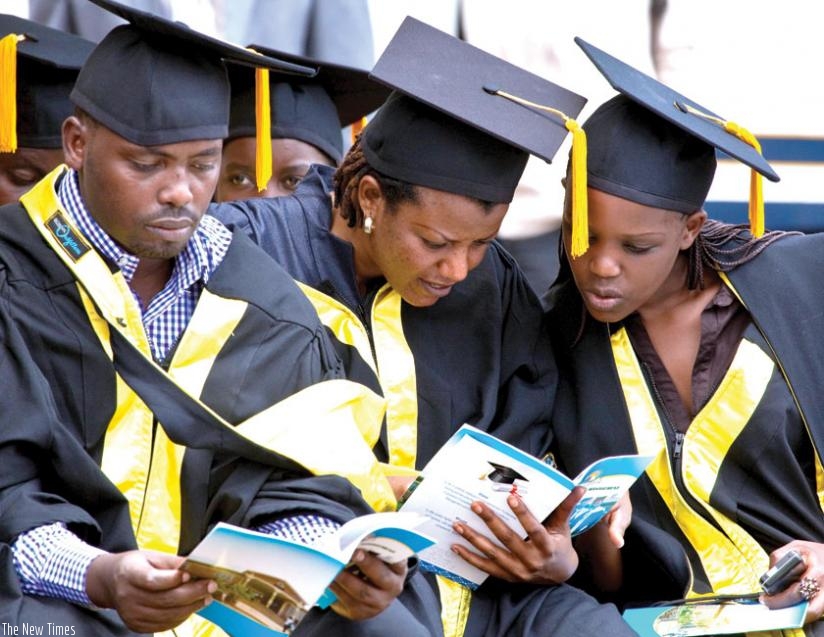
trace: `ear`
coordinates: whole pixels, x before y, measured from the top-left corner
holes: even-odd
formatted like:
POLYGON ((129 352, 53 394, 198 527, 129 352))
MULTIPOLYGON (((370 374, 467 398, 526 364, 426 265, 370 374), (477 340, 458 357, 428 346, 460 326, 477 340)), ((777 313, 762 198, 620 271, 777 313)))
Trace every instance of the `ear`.
POLYGON ((62 129, 62 140, 65 162, 69 167, 75 170, 80 170, 83 164, 89 131, 88 127, 88 123, 73 114, 63 122, 62 129))
POLYGON ((369 216, 376 217, 383 208, 384 198, 379 184, 373 176, 366 175, 360 178, 358 185, 357 194, 358 204, 363 214, 364 218, 369 216))
POLYGON ((683 230, 680 249, 685 250, 691 246, 700 232, 709 215, 702 209, 687 215, 683 230))

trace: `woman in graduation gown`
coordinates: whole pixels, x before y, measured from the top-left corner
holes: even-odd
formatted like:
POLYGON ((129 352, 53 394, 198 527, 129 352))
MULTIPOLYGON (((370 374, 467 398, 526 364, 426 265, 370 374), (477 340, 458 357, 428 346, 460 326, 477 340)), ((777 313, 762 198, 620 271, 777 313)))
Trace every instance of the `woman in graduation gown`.
MULTIPOLYGON (((349 151, 337 171, 314 165, 292 196, 231 203, 213 207, 212 213, 230 226, 243 229, 295 277, 342 348, 349 376, 379 389, 387 400, 387 416, 379 439, 369 441, 391 475, 396 474, 404 485, 463 423, 470 423, 536 454, 543 448, 556 380, 555 369, 539 303, 513 259, 493 241, 532 148, 557 148, 566 132, 554 122, 483 91, 480 85, 439 94, 440 107, 432 107, 418 97, 432 79, 431 67, 418 75, 409 63, 426 63, 426 56, 468 56, 466 45, 419 23, 406 22, 371 75, 406 90, 394 92, 349 151), (416 54, 403 44, 406 36, 418 43, 427 54, 416 54)), ((555 623, 555 635, 587 634, 602 625, 613 626, 612 635, 631 634, 612 607, 599 605, 576 589, 562 585, 576 565, 565 512, 540 529, 546 552, 517 538, 517 546, 537 558, 532 572, 510 552, 509 570, 491 558, 479 564, 494 575, 470 599, 466 590, 440 580, 446 635, 531 634, 538 626, 555 623)), ((566 100, 567 111, 582 105, 566 91, 537 78, 531 88, 546 101, 566 100)), ((483 53, 483 65, 504 63, 483 53)), ((465 78, 466 67, 459 64, 451 72, 465 78)), ((480 542, 478 548, 492 551, 490 543, 480 542)))
MULTIPOLYGON (((756 238, 749 230, 708 220, 702 208, 716 168, 716 146, 773 179, 776 175, 755 149, 728 131, 742 129, 708 116, 706 110, 587 43, 580 44, 621 94, 601 106, 584 125, 588 141, 588 237, 575 234, 581 211, 567 195, 563 234, 567 267, 549 293, 549 317, 562 380, 555 407, 553 448, 561 465, 572 473, 602 455, 640 453, 655 456, 646 473, 632 489, 633 517, 624 554, 623 599, 645 601, 718 594, 740 595, 760 592, 759 576, 790 548, 800 551, 806 565, 786 591, 762 598, 772 608, 808 600, 806 635, 824 635, 824 593, 824 527, 821 452, 824 446, 824 409, 819 390, 824 379, 821 351, 822 303, 818 289, 824 270, 823 237, 774 232, 756 238)), ((804 632, 790 629, 769 634, 799 636, 804 632)))

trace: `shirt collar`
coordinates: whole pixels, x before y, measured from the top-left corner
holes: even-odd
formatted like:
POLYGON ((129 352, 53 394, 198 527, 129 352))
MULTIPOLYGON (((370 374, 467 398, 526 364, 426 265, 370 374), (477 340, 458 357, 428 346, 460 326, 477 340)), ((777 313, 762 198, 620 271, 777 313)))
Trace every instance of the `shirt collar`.
MULTIPOLYGON (((175 259, 175 275, 179 289, 186 289, 198 281, 206 282, 225 256, 231 239, 231 232, 216 219, 205 214, 183 251, 175 259)), ((100 226, 88 211, 80 193, 78 174, 75 170, 69 169, 65 176, 60 182, 57 193, 59 201, 83 234, 104 258, 119 268, 128 282, 132 280, 140 258, 123 250, 100 226)))

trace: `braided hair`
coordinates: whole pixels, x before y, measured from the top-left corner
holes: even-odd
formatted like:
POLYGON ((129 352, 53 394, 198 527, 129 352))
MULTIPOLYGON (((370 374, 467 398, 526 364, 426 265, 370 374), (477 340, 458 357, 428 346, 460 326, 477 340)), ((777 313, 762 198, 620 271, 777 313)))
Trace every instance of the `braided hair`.
POLYGON ((802 233, 782 231, 769 231, 757 239, 749 231, 749 226, 729 224, 707 219, 692 245, 687 250, 688 265, 687 284, 689 289, 703 289, 705 285, 704 280, 704 265, 717 271, 726 272, 746 263, 754 258, 775 241, 789 235, 802 233))
POLYGON ((407 182, 388 177, 375 170, 368 162, 363 152, 361 141, 362 133, 356 139, 333 176, 334 200, 340 215, 346 220, 349 227, 361 226, 363 222, 363 215, 357 196, 359 183, 364 176, 371 175, 378 182, 389 211, 394 210, 399 203, 408 202, 415 203, 418 199, 418 194, 414 185, 407 182))

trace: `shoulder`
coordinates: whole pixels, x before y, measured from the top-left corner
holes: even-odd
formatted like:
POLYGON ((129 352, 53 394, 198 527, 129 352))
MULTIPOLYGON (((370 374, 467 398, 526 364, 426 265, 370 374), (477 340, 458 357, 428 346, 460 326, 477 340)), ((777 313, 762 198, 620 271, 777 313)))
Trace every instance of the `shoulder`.
POLYGON ((229 248, 225 257, 209 282, 208 289, 219 295, 243 300, 259 310, 273 320, 289 323, 315 333, 321 326, 315 310, 293 279, 283 268, 242 232, 235 231, 229 248))

